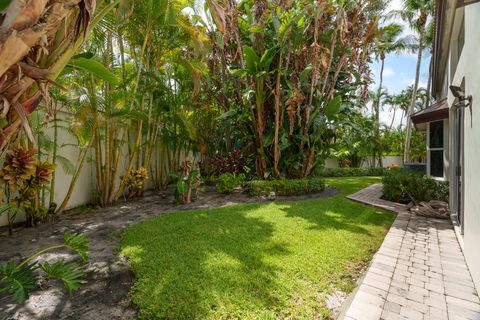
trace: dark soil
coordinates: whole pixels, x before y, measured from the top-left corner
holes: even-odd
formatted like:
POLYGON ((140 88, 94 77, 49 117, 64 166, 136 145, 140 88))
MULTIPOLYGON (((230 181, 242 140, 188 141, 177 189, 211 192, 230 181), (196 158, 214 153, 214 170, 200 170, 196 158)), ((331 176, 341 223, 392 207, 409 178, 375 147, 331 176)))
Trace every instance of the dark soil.
MULTIPOLYGON (((43 248, 63 242, 63 235, 66 231, 76 233, 80 232, 86 235, 90 245, 89 260, 87 267, 87 277, 85 285, 71 297, 58 283, 50 283, 40 290, 33 291, 30 298, 23 306, 14 305, 5 295, 0 294, 0 320, 63 319, 75 320, 126 319, 133 319, 137 313, 131 303, 128 293, 134 279, 127 262, 118 256, 116 251, 121 239, 122 231, 128 226, 158 215, 184 210, 218 207, 234 204, 264 202, 269 200, 257 198, 251 198, 239 191, 229 195, 218 194, 212 189, 208 189, 199 195, 198 200, 188 205, 176 205, 172 192, 157 193, 151 192, 142 197, 131 201, 119 203, 113 207, 95 209, 90 211, 77 209, 64 213, 59 220, 53 223, 41 225, 34 229, 17 228, 12 237, 0 237, 0 263, 2 264, 11 259, 18 261, 43 248)), ((323 193, 291 197, 278 197, 276 201, 292 201, 328 197, 339 193, 335 188, 327 188, 323 193)), ((64 257, 67 261, 78 259, 73 253, 67 251, 51 253, 40 257, 49 261, 64 257)))

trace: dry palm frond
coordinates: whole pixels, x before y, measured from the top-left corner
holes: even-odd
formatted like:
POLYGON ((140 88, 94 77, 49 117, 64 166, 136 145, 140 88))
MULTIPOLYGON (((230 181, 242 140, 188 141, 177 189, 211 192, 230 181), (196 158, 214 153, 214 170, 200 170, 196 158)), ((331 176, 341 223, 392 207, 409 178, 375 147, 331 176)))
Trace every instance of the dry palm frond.
POLYGON ((1 129, 0 140, 0 152, 3 151, 10 138, 17 133, 22 125, 30 140, 34 141, 32 130, 28 122, 28 115, 36 109, 42 98, 48 99, 48 87, 63 68, 80 45, 88 30, 89 25, 96 8, 96 0, 13 0, 10 4, 0 15, 0 95, 3 101, 2 118, 7 118, 7 125, 1 129))

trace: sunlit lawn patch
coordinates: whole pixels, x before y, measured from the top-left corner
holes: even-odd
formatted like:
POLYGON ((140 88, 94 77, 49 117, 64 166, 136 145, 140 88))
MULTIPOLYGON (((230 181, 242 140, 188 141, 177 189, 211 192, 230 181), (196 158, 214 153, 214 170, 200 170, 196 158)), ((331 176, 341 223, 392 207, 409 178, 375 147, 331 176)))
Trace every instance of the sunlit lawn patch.
POLYGON ((394 218, 392 214, 347 200, 344 196, 380 180, 372 177, 334 178, 326 180, 328 185, 340 188, 342 192, 334 197, 308 201, 253 204, 166 214, 131 227, 126 231, 121 248, 121 253, 130 259, 137 280, 131 291, 133 300, 139 309, 139 317, 143 319, 269 319, 288 318, 299 319, 328 318, 331 314, 325 304, 326 296, 336 290, 351 291, 354 286, 351 276, 357 266, 367 259, 377 250, 394 218))

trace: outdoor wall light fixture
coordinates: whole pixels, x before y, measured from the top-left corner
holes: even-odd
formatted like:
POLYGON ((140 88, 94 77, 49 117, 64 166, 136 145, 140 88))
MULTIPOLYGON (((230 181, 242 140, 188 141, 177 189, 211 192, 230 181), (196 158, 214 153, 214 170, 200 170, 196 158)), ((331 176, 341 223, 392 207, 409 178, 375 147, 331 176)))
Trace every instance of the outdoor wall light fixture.
POLYGON ((462 89, 460 87, 451 85, 450 88, 451 91, 455 98, 459 99, 459 103, 455 105, 458 107, 462 107, 467 108, 465 107, 470 107, 472 103, 472 95, 466 96, 462 89))

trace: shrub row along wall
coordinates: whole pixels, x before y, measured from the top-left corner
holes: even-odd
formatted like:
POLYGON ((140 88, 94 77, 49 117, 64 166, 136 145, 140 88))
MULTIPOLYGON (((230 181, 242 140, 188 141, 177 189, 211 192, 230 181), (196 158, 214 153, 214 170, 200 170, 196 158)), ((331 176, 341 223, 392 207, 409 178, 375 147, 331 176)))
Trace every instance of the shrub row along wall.
POLYGON ((323 177, 333 177, 364 176, 384 176, 389 170, 385 168, 325 168, 320 175, 323 177))
POLYGON ((268 196, 272 191, 278 196, 284 196, 301 195, 322 192, 325 188, 325 181, 321 178, 309 178, 311 179, 276 180, 268 181, 256 180, 248 182, 245 186, 250 196, 268 196))

